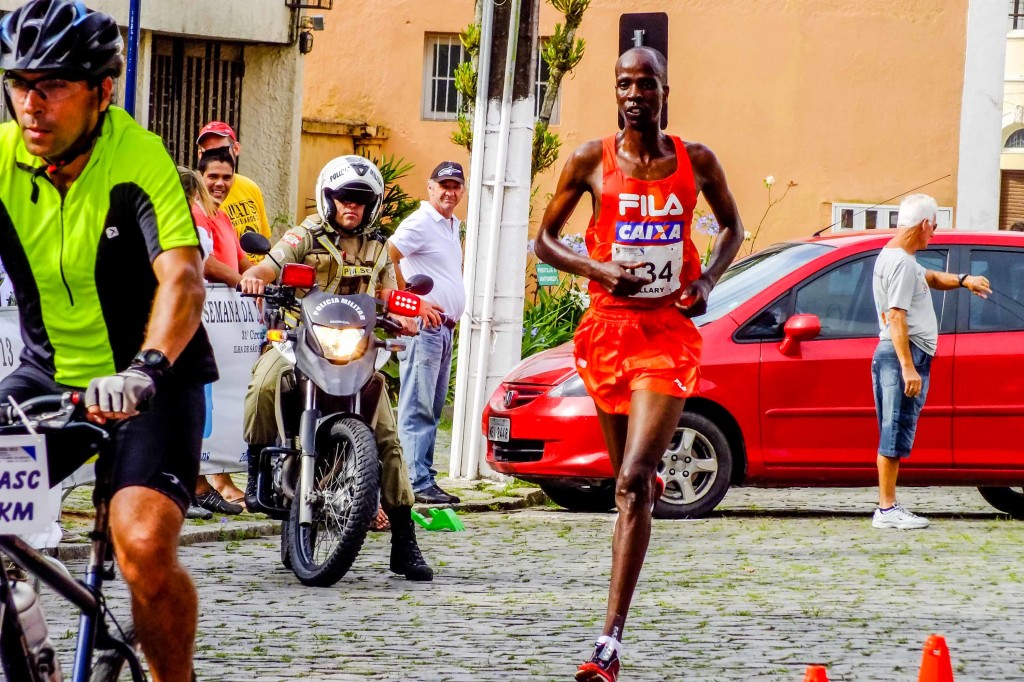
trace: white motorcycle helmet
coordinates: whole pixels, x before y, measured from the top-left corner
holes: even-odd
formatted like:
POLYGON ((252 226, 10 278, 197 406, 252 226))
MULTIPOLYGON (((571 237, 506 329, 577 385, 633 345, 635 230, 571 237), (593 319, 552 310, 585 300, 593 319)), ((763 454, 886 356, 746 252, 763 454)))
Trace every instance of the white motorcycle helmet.
POLYGON ((345 233, 360 234, 376 221, 382 207, 385 185, 382 175, 376 166, 366 158, 355 155, 346 155, 334 159, 327 163, 320 172, 315 187, 317 211, 326 226, 332 229, 341 229, 335 221, 336 213, 334 199, 354 201, 365 206, 363 220, 357 228, 351 231, 346 229, 345 233))

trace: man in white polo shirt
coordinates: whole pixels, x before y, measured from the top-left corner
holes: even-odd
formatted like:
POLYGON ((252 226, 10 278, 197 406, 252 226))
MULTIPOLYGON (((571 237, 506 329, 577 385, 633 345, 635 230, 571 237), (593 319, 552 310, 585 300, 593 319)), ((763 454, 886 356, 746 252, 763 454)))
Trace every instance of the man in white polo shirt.
POLYGON ((394 265, 399 287, 404 288, 406 279, 416 274, 429 275, 434 281, 433 289, 425 298, 440 307, 446 314, 442 325, 436 328, 424 327, 398 356, 400 361, 400 385, 398 409, 398 427, 401 444, 406 457, 416 501, 429 504, 457 503, 460 499, 438 488, 433 462, 437 426, 444 404, 450 379, 454 328, 465 307, 465 294, 462 276, 462 251, 460 237, 460 220, 452 214, 464 195, 465 179, 462 165, 445 160, 435 168, 427 185, 428 201, 421 202, 421 207, 402 222, 388 243, 389 256, 394 265))

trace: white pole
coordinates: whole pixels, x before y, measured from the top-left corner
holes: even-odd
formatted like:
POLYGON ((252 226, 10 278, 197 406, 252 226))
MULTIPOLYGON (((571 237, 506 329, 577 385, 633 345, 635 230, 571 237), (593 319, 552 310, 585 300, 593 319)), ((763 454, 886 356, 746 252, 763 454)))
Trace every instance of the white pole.
MULTIPOLYGON (((493 315, 499 240, 504 194, 511 122, 513 85, 515 76, 515 62, 519 31, 521 0, 513 0, 510 14, 499 130, 498 137, 498 147, 494 169, 487 259, 485 274, 484 297, 480 326, 479 340, 481 347, 478 352, 473 398, 469 405, 471 426, 476 427, 482 415, 493 315)), ((480 437, 470 438, 467 466, 467 478, 475 479, 479 472, 479 455, 480 437)))
POLYGON ((474 112, 473 133, 464 264, 464 284, 467 304, 461 320, 458 339, 459 356, 464 360, 456 364, 456 381, 449 475, 455 477, 462 477, 462 460, 464 432, 468 424, 471 429, 477 426, 467 422, 467 403, 473 318, 472 313, 475 296, 477 253, 479 246, 479 216, 483 184, 484 142, 487 116, 489 76, 493 36, 493 24, 494 6, 492 0, 484 0, 481 22, 481 38, 477 72, 477 89, 474 112))

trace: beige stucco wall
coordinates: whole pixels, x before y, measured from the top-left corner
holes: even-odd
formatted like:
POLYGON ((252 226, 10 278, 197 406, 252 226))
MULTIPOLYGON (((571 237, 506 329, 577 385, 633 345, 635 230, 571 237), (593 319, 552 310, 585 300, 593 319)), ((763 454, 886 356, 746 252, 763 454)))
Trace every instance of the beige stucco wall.
POLYGON ((243 148, 240 164, 241 171, 259 184, 263 192, 269 220, 287 224, 292 222, 291 218, 301 211, 301 206, 296 204, 301 135, 301 104, 303 75, 305 62, 295 45, 247 45, 244 51, 246 68, 242 97, 241 141, 243 148))
MULTIPOLYGON (((1009 136, 1016 131, 1024 128, 1024 30, 1010 32, 1007 41, 1007 46, 1003 103, 1002 140, 1003 145, 1009 136)), ((1024 170, 1024 149, 1018 150, 1004 150, 1000 159, 1000 168, 1004 170, 1024 170)))
MULTIPOLYGON (((774 174, 780 186, 791 180, 799 184, 769 215, 760 237, 769 241, 809 234, 831 222, 831 202, 876 203, 949 173, 949 177, 926 187, 944 207, 956 205, 959 123, 964 71, 967 1, 813 0, 755 3, 744 0, 594 0, 579 34, 587 41, 586 57, 573 77, 564 81, 560 125, 554 127, 564 141, 562 160, 573 147, 616 130, 612 81, 619 17, 623 12, 665 11, 670 21, 670 132, 711 146, 724 165, 748 229, 756 227, 768 201, 762 178, 774 174)), ((375 3, 349 4, 327 15, 327 27, 307 61, 303 112, 306 118, 359 120, 391 130, 383 149, 417 164, 407 190, 419 193, 432 165, 443 157, 468 162, 468 155, 447 140, 455 124, 420 120, 425 32, 454 33, 472 21, 472 0, 447 0, 444 11, 420 0, 381 0, 375 3), (373 68, 358 67, 370 58, 373 68), (354 31, 353 26, 377 28, 354 31)), ((540 179, 539 198, 552 191, 562 162, 540 179)), ((549 34, 557 18, 548 4, 543 4, 540 34, 549 34)), ((573 228, 582 229, 585 219, 577 215, 573 228)), ((303 178, 311 161, 302 154, 303 178)))

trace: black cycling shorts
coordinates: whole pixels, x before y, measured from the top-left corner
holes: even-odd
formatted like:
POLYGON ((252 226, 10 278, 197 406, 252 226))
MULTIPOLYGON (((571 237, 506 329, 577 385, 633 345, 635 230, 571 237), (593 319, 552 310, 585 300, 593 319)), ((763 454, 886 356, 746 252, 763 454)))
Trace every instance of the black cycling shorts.
MULTIPOLYGON (((205 394, 203 385, 183 382, 172 373, 161 379, 155 396, 149 400, 148 407, 136 417, 106 424, 112 438, 111 454, 101 457, 97 463, 97 479, 106 474, 110 476, 111 495, 124 488, 139 486, 159 491, 176 503, 184 514, 190 503, 198 476, 205 419, 205 394)), ((6 404, 9 395, 21 402, 33 397, 76 390, 56 383, 47 373, 29 365, 22 365, 0 382, 0 404, 6 404)), ((60 437, 60 433, 47 435, 47 447, 51 485, 57 485, 86 461, 93 453, 82 451, 81 446, 60 437)))

